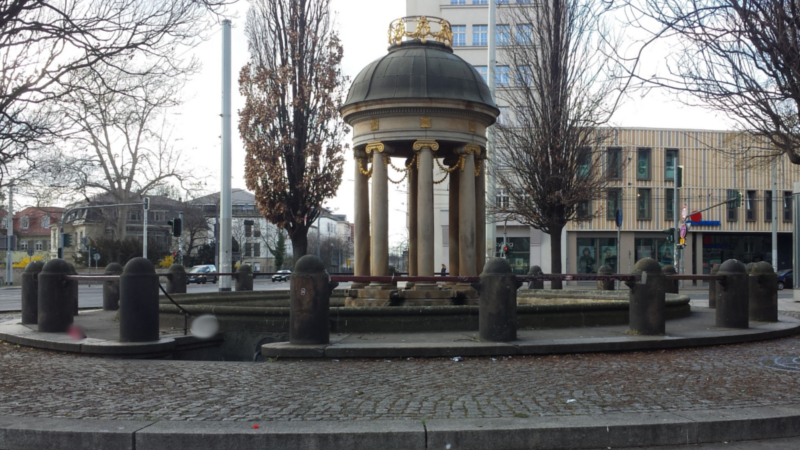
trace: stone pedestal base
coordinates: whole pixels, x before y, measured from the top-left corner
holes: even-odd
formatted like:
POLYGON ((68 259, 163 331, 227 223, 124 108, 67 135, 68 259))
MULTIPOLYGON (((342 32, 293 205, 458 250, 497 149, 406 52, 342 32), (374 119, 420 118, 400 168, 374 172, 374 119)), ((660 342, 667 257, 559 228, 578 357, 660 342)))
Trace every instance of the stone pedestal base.
POLYGON ((381 306, 445 306, 459 304, 477 304, 478 293, 469 286, 464 286, 470 290, 440 289, 434 285, 425 289, 400 290, 393 286, 370 286, 363 289, 351 289, 348 297, 345 301, 345 306, 350 307, 381 306))

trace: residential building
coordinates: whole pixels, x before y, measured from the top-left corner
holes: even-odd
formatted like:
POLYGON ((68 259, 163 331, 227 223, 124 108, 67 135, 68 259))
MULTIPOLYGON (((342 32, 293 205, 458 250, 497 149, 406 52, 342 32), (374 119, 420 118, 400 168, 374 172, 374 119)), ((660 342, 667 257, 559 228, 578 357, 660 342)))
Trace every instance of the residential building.
POLYGON ((345 214, 335 214, 329 210, 323 208, 323 212, 318 220, 314 222, 309 230, 309 240, 308 253, 320 256, 330 273, 348 273, 353 272, 353 224, 348 222, 345 214))
MULTIPOLYGON (((64 209, 57 207, 28 207, 14 214, 13 225, 14 234, 16 238, 16 251, 24 251, 33 250, 35 257, 50 258, 50 252, 53 245, 51 238, 51 229, 56 228, 60 221, 64 209)), ((2 220, 3 236, 7 235, 8 222, 6 210, 0 210, 0 216, 2 220)))

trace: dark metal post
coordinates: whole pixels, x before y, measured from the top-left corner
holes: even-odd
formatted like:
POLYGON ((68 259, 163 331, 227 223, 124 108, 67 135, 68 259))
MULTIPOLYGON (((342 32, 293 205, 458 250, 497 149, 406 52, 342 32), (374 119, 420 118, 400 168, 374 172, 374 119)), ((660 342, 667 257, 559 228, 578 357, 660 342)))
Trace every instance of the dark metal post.
MULTIPOLYGON (((103 309, 109 311, 115 311, 119 309, 120 297, 120 280, 118 279, 111 281, 103 281, 103 309)), ((120 276, 123 272, 123 267, 117 263, 109 263, 106 267, 104 274, 107 275, 115 275, 120 276)))
MULTIPOLYGON (((597 280, 597 290, 614 290, 614 284, 615 286, 614 280, 597 280)), ((602 265, 598 270, 598 275, 613 275, 613 269, 607 265, 602 265)))
POLYGON ((329 343, 330 326, 329 317, 330 293, 338 283, 332 283, 320 258, 314 255, 306 255, 298 260, 291 275, 290 298, 290 343, 300 345, 320 345, 329 343))
POLYGON ((170 294, 181 294, 187 292, 187 274, 183 265, 177 264, 172 264, 168 270, 169 276, 167 279, 167 284, 166 291, 170 294))
POLYGON ((65 276, 70 274, 72 270, 67 262, 61 259, 54 259, 47 262, 44 266, 38 277, 39 284, 38 289, 38 332, 65 332, 73 322, 73 306, 70 302, 65 276))
POLYGON ((38 324, 38 276, 44 267, 44 263, 40 261, 33 261, 27 265, 22 275, 22 284, 21 288, 22 300, 21 306, 22 324, 38 324))
POLYGON ((716 326, 728 328, 749 328, 749 319, 748 281, 745 266, 740 262, 734 259, 725 261, 720 267, 718 275, 724 275, 725 279, 719 281, 721 288, 718 298, 716 310, 716 326))
POLYGON ((665 331, 665 305, 664 276, 658 262, 651 258, 644 258, 636 263, 632 273, 637 279, 632 282, 626 282, 631 289, 629 296, 630 301, 629 314, 629 324, 630 332, 642 335, 663 335, 665 331))
MULTIPOLYGON (((531 280, 528 285, 528 289, 541 290, 544 288, 544 280, 531 280)), ((535 265, 530 267, 528 275, 534 276, 538 276, 543 274, 542 269, 537 265, 535 265)))
POLYGON ((503 258, 494 258, 487 262, 480 276, 480 284, 476 287, 479 292, 479 335, 482 340, 498 342, 515 341, 517 337, 516 301, 517 291, 521 284, 517 281, 507 260, 503 258))
POLYGON ((777 322, 778 318, 777 275, 774 271, 772 265, 763 261, 756 264, 751 270, 748 276, 749 302, 749 319, 754 321, 769 322, 777 322))
MULTIPOLYGON (((710 280, 709 285, 709 308, 716 308, 717 301, 719 294, 721 290, 718 280, 710 280)), ((713 264, 709 275, 718 275, 720 264, 713 264)))
MULTIPOLYGON (((66 285, 68 300, 72 306, 72 312, 76 317, 79 313, 79 284, 78 280, 67 280, 66 285)), ((73 264, 69 264, 70 270, 70 275, 78 275, 78 274, 73 264)))
POLYGON ((235 278, 235 291, 253 291, 253 275, 252 266, 245 264, 241 264, 237 270, 237 274, 235 278))
POLYGON ((120 330, 120 342, 147 342, 159 340, 159 279, 154 266, 149 260, 139 257, 131 260, 127 263, 120 278, 120 310, 119 314, 120 330))
MULTIPOLYGON (((675 294, 679 294, 679 284, 678 280, 670 280, 664 279, 664 287, 665 293, 675 294)), ((676 275, 677 271, 674 266, 668 265, 663 267, 662 272, 665 276, 670 275, 676 275)))

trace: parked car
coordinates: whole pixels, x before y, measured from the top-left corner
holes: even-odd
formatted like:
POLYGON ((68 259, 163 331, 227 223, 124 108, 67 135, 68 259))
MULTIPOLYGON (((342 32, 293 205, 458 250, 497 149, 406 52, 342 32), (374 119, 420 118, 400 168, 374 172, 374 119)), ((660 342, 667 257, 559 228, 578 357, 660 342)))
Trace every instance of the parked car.
POLYGON ((214 274, 218 273, 214 265, 199 265, 191 268, 188 274, 187 280, 187 284, 195 283, 200 284, 204 284, 207 282, 216 283, 218 277, 214 274))
POLYGON ((289 281, 291 273, 291 271, 289 270, 279 270, 277 273, 272 276, 272 282, 289 281))
POLYGON ((777 280, 778 280, 777 286, 778 290, 782 290, 785 288, 793 288, 793 269, 785 269, 785 270, 778 272, 778 276, 777 280))

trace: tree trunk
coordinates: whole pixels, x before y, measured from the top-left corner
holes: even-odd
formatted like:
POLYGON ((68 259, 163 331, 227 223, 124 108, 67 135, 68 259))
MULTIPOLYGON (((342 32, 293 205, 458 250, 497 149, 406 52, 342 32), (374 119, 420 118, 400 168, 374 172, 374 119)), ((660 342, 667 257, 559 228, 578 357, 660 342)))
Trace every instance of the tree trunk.
MULTIPOLYGON (((563 227, 556 228, 551 226, 550 228, 551 252, 551 274, 562 274, 561 257, 562 253, 561 238, 563 227)), ((562 280, 555 280, 551 282, 551 289, 563 289, 563 284, 562 280)))
POLYGON ((306 255, 308 251, 308 235, 307 237, 308 229, 300 231, 299 230, 292 234, 290 237, 292 243, 293 253, 293 259, 294 265, 301 257, 306 255))

